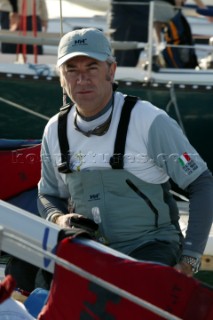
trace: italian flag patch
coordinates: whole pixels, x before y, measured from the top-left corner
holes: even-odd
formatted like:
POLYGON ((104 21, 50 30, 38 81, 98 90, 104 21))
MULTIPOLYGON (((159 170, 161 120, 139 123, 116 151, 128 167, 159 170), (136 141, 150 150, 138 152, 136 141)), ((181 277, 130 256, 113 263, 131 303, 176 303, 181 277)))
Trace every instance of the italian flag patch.
POLYGON ((184 152, 178 159, 179 163, 184 171, 188 175, 192 174, 194 170, 195 171, 198 167, 197 164, 194 162, 188 154, 189 153, 184 152))
POLYGON ((179 162, 181 165, 182 166, 186 165, 191 159, 189 155, 185 152, 186 153, 184 153, 180 156, 178 160, 179 160, 179 162))

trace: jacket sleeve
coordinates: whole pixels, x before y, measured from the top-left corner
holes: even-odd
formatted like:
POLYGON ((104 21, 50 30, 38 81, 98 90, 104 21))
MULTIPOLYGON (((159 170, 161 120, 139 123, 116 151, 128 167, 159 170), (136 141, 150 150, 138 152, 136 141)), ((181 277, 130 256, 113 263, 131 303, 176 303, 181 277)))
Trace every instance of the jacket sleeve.
POLYGON ((190 205, 189 208, 190 212, 188 226, 184 243, 183 248, 183 255, 195 256, 196 252, 198 257, 203 254, 208 240, 208 236, 213 222, 213 178, 211 172, 208 170, 202 174, 193 182, 188 186, 187 190, 189 194, 190 205))
POLYGON ((183 253, 195 257, 200 257, 203 253, 207 242, 210 229, 212 225, 213 215, 213 178, 206 164, 198 153, 190 143, 178 124, 171 118, 167 115, 159 115, 154 121, 150 129, 147 149, 149 155, 162 170, 166 172, 169 177, 182 189, 186 191, 190 200, 188 225, 183 246, 183 253))
POLYGON ((52 215, 56 213, 63 214, 69 213, 67 212, 69 211, 68 204, 68 199, 59 198, 54 196, 47 195, 43 195, 39 193, 38 196, 37 203, 38 211, 41 217, 47 220, 51 220, 52 215))
POLYGON ((45 135, 44 136, 42 142, 41 152, 42 166, 41 174, 41 178, 38 184, 38 199, 37 203, 39 212, 42 217, 49 220, 51 216, 55 213, 60 213, 67 214, 69 209, 68 206, 70 196, 66 186, 60 175, 57 173, 57 169, 54 165, 54 162, 50 154, 47 141, 45 135))

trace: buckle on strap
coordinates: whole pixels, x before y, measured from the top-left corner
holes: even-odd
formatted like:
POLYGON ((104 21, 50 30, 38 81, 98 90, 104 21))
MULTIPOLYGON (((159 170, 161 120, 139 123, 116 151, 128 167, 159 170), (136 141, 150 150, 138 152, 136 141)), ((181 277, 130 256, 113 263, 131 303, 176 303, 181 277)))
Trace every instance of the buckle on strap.
POLYGON ((119 153, 121 154, 114 154, 110 159, 110 164, 113 169, 123 169, 124 162, 123 155, 124 154, 119 153))
POLYGON ((60 173, 64 173, 64 174, 68 173, 72 173, 72 171, 71 171, 67 162, 64 162, 59 165, 58 166, 58 170, 60 173))

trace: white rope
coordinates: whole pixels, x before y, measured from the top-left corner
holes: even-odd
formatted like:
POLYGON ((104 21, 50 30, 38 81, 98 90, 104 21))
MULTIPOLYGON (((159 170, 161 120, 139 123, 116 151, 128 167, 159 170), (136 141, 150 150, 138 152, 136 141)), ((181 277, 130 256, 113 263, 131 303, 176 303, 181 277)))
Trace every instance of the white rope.
POLYGON ((182 200, 188 202, 189 202, 189 199, 183 195, 176 192, 172 190, 170 190, 170 193, 176 196, 182 200))
POLYGON ((43 119, 45 120, 49 120, 50 118, 44 115, 27 108, 11 101, 0 97, 0 101, 1 101, 9 105, 26 112, 43 119))
POLYGON ((88 280, 93 282, 102 287, 138 305, 160 316, 165 319, 170 320, 181 320, 181 318, 177 317, 166 311, 148 302, 143 299, 136 296, 96 276, 69 262, 64 259, 60 258, 53 254, 44 250, 33 244, 9 232, 3 230, 3 237, 8 239, 25 249, 29 250, 33 250, 34 254, 38 254, 43 257, 47 257, 59 265, 72 272, 88 280))

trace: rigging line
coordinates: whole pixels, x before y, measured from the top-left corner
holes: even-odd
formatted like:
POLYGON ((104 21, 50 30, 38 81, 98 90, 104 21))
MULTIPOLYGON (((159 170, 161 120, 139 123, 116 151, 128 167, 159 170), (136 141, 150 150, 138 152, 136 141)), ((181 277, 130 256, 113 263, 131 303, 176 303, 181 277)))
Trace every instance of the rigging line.
POLYGON ((63 20, 62 5, 62 0, 60 0, 60 28, 61 38, 63 35, 63 20))
POLYGON ((179 107, 177 101, 176 95, 174 87, 174 84, 172 84, 172 86, 170 88, 170 93, 172 102, 174 106, 175 111, 177 116, 177 118, 182 129, 185 135, 186 135, 186 131, 183 123, 179 109, 179 107))
MULTIPOLYGON (((60 38, 62 38, 63 34, 63 19, 62 4, 62 0, 60 0, 60 38)), ((63 105, 66 105, 67 101, 67 94, 65 89, 63 86, 62 91, 63 95, 62 97, 62 101, 63 105)))
POLYGON ((36 252, 42 256, 45 256, 66 269, 73 272, 78 275, 88 280, 93 282, 102 287, 138 305, 160 316, 165 319, 170 320, 182 320, 182 319, 148 302, 147 301, 132 294, 123 289, 121 289, 115 285, 112 284, 88 272, 68 261, 42 249, 26 240, 22 239, 15 235, 9 232, 5 232, 3 227, 3 230, 0 230, 2 235, 1 236, 10 240, 23 248, 27 249, 31 249, 36 252))
POLYGON ((181 115, 179 111, 179 107, 177 101, 176 95, 175 93, 174 84, 171 84, 171 86, 169 90, 170 95, 170 99, 168 103, 165 108, 166 112, 168 113, 170 109, 170 108, 173 104, 175 112, 177 117, 177 119, 182 130, 185 135, 186 135, 186 131, 182 120, 181 115))
MULTIPOLYGON (((22 31, 21 29, 23 36, 26 36, 27 28, 27 2, 28 1, 24 0, 22 2, 22 31)), ((27 46, 26 44, 22 44, 21 46, 22 50, 22 54, 24 62, 25 64, 27 60, 27 46)))
MULTIPOLYGON (((63 19, 62 4, 62 0, 60 0, 60 38, 62 38, 63 34, 63 19)), ((62 91, 63 95, 62 100, 63 105, 66 105, 67 101, 67 94, 65 89, 63 86, 62 91)))
POLYGON ((9 105, 26 112, 43 119, 45 120, 49 120, 50 118, 42 114, 29 109, 25 107, 11 101, 0 97, 0 101, 1 101, 9 105))
MULTIPOLYGON (((36 4, 36 0, 34 0, 33 3, 33 10, 32 21, 33 33, 34 37, 37 37, 37 17, 36 4)), ((34 62, 36 65, 38 62, 38 47, 35 43, 33 46, 34 62)))

